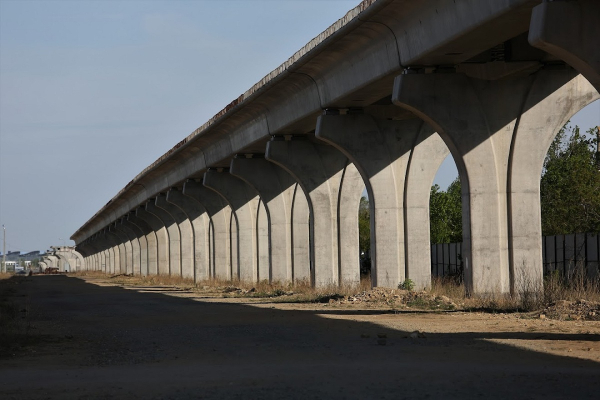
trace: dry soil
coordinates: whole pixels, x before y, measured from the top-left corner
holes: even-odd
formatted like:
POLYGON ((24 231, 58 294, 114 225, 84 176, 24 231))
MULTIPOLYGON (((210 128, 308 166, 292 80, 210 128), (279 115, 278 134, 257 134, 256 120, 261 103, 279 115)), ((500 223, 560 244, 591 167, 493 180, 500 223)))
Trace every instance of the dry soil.
POLYGON ((327 304, 300 304, 278 303, 268 299, 224 298, 166 287, 132 287, 115 285, 110 279, 96 277, 35 276, 11 279, 5 300, 15 303, 20 313, 21 331, 29 335, 23 346, 4 346, 0 361, 0 399, 427 399, 501 399, 528 398, 551 399, 598 399, 600 391, 600 321, 564 321, 534 318, 530 315, 451 312, 440 313, 392 310, 342 302, 327 304))

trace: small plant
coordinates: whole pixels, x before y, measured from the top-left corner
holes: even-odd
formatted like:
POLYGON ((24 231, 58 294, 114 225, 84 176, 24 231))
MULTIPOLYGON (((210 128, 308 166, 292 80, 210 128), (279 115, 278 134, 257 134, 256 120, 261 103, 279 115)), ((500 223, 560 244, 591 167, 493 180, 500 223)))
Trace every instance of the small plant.
POLYGON ((402 282, 398 285, 398 289, 406 290, 409 291, 413 291, 414 287, 415 286, 413 281, 410 279, 406 279, 406 280, 402 282))

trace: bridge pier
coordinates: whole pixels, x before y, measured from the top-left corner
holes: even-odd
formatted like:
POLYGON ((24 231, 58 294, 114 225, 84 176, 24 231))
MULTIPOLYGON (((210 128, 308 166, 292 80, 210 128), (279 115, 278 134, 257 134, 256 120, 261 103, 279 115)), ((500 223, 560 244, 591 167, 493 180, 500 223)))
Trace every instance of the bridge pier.
POLYGON ((231 174, 243 180, 255 190, 264 202, 268 217, 269 263, 266 269, 259 265, 258 281, 266 279, 270 281, 289 282, 293 281, 292 260, 292 204, 295 182, 291 176, 281 168, 261 157, 255 156, 251 158, 236 157, 231 161, 230 170, 231 174))
POLYGON ((114 222, 114 227, 122 241, 126 249, 127 258, 126 262, 125 273, 128 274, 133 274, 136 267, 136 264, 139 269, 140 252, 139 247, 139 243, 136 238, 134 234, 130 231, 122 224, 121 219, 114 222))
POLYGON ((160 220, 161 224, 165 227, 168 240, 169 268, 163 273, 171 276, 181 276, 181 236, 178 224, 176 222, 171 215, 156 204, 161 202, 158 199, 160 195, 146 203, 146 211, 153 215, 160 220))
POLYGON ((345 156, 332 146, 312 142, 306 138, 287 140, 280 138, 273 138, 267 145, 266 159, 279 165, 291 174, 307 195, 310 212, 311 264, 311 282, 318 287, 343 284, 357 284, 359 279, 358 218, 358 208, 362 186, 358 172, 345 156), (340 265, 341 253, 348 257, 354 257, 354 262, 344 260, 344 265, 340 265), (347 218, 353 218, 355 223, 340 219, 340 214, 347 218), (340 222, 346 231, 340 233, 340 222), (356 193, 357 186, 361 189, 356 193))
POLYGON ((123 238, 121 233, 117 231, 113 222, 106 230, 108 238, 109 237, 112 239, 113 245, 118 251, 118 270, 115 268, 114 274, 120 274, 127 273, 128 258, 130 257, 131 252, 130 248, 128 249, 126 245, 126 240, 123 238))
MULTIPOLYGON (((372 281, 374 286, 397 287, 399 283, 409 278, 421 289, 430 286, 430 271, 429 246, 420 245, 429 243, 429 197, 430 183, 425 195, 420 198, 422 205, 416 202, 417 197, 412 197, 411 210, 416 210, 415 215, 411 215, 414 230, 404 230, 407 220, 405 198, 408 194, 408 182, 406 178, 412 150, 417 146, 426 146, 416 140, 425 142, 433 133, 430 128, 423 128, 424 123, 417 119, 397 121, 378 120, 361 112, 355 111, 346 115, 325 114, 318 118, 316 136, 338 148, 356 165, 364 180, 369 196, 371 220, 371 239, 372 281), (405 254, 410 248, 414 255, 408 263, 405 254), (417 211, 424 209, 426 213, 417 211)), ((440 146, 427 145, 427 151, 433 151, 429 156, 428 163, 439 166, 448 152, 442 142, 440 146)), ((426 170, 430 173, 425 177, 420 174, 413 184, 420 182, 432 182, 438 168, 426 170)))
POLYGON ((158 269, 157 265, 158 259, 158 249, 156 232, 150 227, 148 223, 136 215, 138 211, 134 210, 127 215, 127 221, 137 228, 142 236, 140 238, 141 243, 146 242, 146 262, 144 263, 142 257, 141 271, 141 275, 145 276, 153 274, 157 274, 158 269))
POLYGON ((128 214, 122 217, 120 221, 124 228, 128 230, 132 236, 137 242, 138 246, 139 256, 140 257, 135 260, 133 273, 134 275, 145 276, 147 275, 148 263, 148 247, 147 240, 146 236, 139 226, 138 226, 131 221, 129 217, 130 213, 128 214))
POLYGON ((196 282, 209 279, 210 251, 209 239, 210 219, 206 211, 200 203, 185 195, 179 190, 175 188, 171 188, 167 194, 166 199, 168 202, 176 206, 184 212, 191 225, 193 240, 193 251, 190 255, 193 259, 194 270, 192 271, 194 281, 196 282))
MULTIPOLYGON (((157 255, 156 270, 153 269, 154 265, 150 261, 148 273, 158 275, 168 275, 170 270, 169 265, 170 261, 169 250, 170 249, 169 242, 168 232, 162 221, 154 215, 145 210, 145 206, 141 206, 136 209, 135 213, 135 217, 139 219, 149 226, 156 235, 156 253, 157 255)), ((153 253, 153 249, 151 248, 151 253, 153 253)), ((153 245, 151 240, 151 246, 153 245)), ((151 201, 150 199, 147 203, 151 201)))
MULTIPOLYGON (((237 263, 232 259, 232 278, 256 283, 258 276, 259 260, 266 264, 268 270, 268 254, 258 254, 257 220, 259 203, 259 195, 249 184, 225 171, 210 169, 204 175, 203 185, 220 195, 231 208, 237 227, 237 232, 232 229, 232 238, 237 237, 237 263)), ((268 241, 268 236, 262 239, 268 241)))
POLYGON ((180 276, 183 278, 194 279, 194 270, 195 272, 194 259, 195 249, 194 236, 191 223, 184 212, 174 204, 168 201, 166 194, 159 194, 156 199, 156 206, 164 211, 173 221, 179 235, 179 242, 180 266, 179 271, 171 271, 172 275, 180 276))
POLYGON ((393 99, 396 104, 414 112, 437 130, 453 153, 461 179, 463 203, 463 256, 467 289, 473 293, 517 293, 526 290, 538 290, 542 284, 541 251, 541 234, 539 204, 539 183, 544 157, 552 140, 562 125, 598 93, 575 77, 574 71, 567 69, 560 71, 542 71, 525 77, 496 81, 486 81, 469 78, 461 74, 411 74, 399 76, 395 81, 393 99))
POLYGON ((214 279, 219 279, 228 280, 232 279, 232 267, 231 240, 230 231, 232 215, 232 211, 229 205, 225 203, 222 197, 213 191, 201 185, 193 179, 188 179, 185 183, 183 189, 183 194, 198 202, 206 211, 210 219, 209 226, 209 230, 210 262, 208 272, 208 277, 214 279))

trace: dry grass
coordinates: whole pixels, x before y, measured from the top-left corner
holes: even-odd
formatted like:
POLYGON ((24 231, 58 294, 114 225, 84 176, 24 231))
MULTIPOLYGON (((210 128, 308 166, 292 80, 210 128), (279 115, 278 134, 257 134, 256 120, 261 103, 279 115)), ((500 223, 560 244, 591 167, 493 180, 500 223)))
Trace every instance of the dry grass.
MULTIPOLYGON (((262 281, 253 283, 235 280, 212 279, 195 282, 191 279, 166 275, 134 276, 122 274, 110 276, 111 281, 117 284, 133 286, 159 286, 170 287, 183 290, 189 290, 201 292, 218 292, 224 297, 269 298, 279 302, 326 302, 332 299, 338 299, 354 295, 371 289, 371 282, 370 277, 363 277, 359 285, 347 285, 313 288, 308 281, 296 281, 295 284, 289 283, 262 281)), ((99 277, 107 277, 104 273, 96 271, 88 271, 71 274, 76 276, 99 277)))
POLYGON ((535 311, 562 300, 575 301, 600 302, 600 278, 592 279, 588 278, 584 267, 578 266, 570 276, 566 278, 555 272, 545 277, 543 288, 534 288, 525 281, 517 293, 510 295, 489 295, 467 296, 464 285, 456 283, 455 279, 445 278, 433 278, 432 283, 431 293, 440 296, 445 296, 451 299, 462 308, 468 310, 477 310, 495 312, 508 312, 535 311))
MULTIPOLYGON (((543 290, 534 290, 524 286, 516 295, 490 295, 468 296, 463 283, 454 278, 433 278, 430 291, 424 292, 412 292, 412 297, 405 294, 397 296, 404 305, 394 303, 393 307, 400 306, 415 307, 421 309, 452 309, 489 312, 523 312, 539 310, 560 300, 575 301, 584 300, 590 302, 600 302, 600 281, 587 279, 584 270, 580 268, 567 279, 555 274, 546 277, 543 290), (446 299, 451 308, 440 308, 438 299, 446 299)), ((300 281, 295 284, 263 281, 254 283, 250 282, 218 280, 216 279, 197 282, 189 279, 164 275, 145 276, 116 275, 109 278, 116 284, 134 286, 160 286, 193 291, 224 297, 253 298, 268 298, 274 302, 307 303, 347 302, 365 298, 376 299, 380 297, 384 306, 389 303, 381 289, 371 289, 371 277, 363 277, 359 285, 348 285, 314 288, 306 281, 300 281)), ((73 275, 107 277, 102 272, 80 272, 73 275)))

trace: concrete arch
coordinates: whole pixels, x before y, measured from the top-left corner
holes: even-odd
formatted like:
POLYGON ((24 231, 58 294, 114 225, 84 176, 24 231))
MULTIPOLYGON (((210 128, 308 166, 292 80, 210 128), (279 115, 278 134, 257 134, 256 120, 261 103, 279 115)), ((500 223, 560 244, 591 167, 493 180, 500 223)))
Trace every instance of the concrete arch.
MULTIPOLYGON (((340 284, 340 248, 349 254, 354 254, 358 264, 358 233, 355 241, 340 234, 340 208, 349 199, 342 197, 344 191, 343 184, 345 176, 350 181, 349 175, 356 176, 354 167, 349 167, 348 158, 333 147, 305 137, 289 140, 282 138, 273 138, 267 145, 266 159, 277 164, 290 173, 299 184, 307 195, 310 216, 311 280, 312 284, 319 287, 340 284), (349 240, 341 244, 340 240, 349 240)), ((355 208, 356 230, 358 230, 358 204, 361 198, 359 193, 355 208)), ((343 214, 348 215, 352 214, 344 210, 343 214)))
POLYGON ((135 216, 148 225, 154 232, 156 236, 156 240, 157 244, 156 248, 157 260, 155 273, 151 268, 149 274, 165 275, 169 274, 170 257, 169 254, 170 249, 168 231, 161 220, 153 214, 146 211, 146 207, 143 206, 136 209, 135 216))
MULTIPOLYGON (((513 238, 518 222, 514 220, 512 179, 515 175, 508 171, 515 160, 526 156, 514 153, 516 141, 520 137, 531 137, 545 128, 551 104, 544 102, 546 109, 538 104, 546 97, 564 90, 564 86, 573 76, 573 71, 546 78, 551 71, 541 70, 534 74, 509 80, 493 81, 478 80, 458 74, 402 75, 396 79, 393 98, 395 103, 414 112, 438 131, 452 153, 460 173, 463 198, 463 255, 465 262, 465 281, 468 290, 474 293, 507 293, 515 290, 516 269, 512 248, 513 238), (535 83, 538 79, 544 80, 544 86, 535 83), (529 119, 528 125, 520 123, 529 119)), ((531 278, 533 287, 540 287, 542 283, 535 255, 530 253, 526 258, 529 264, 525 275, 531 278)), ((530 195, 527 207, 539 207, 539 200, 530 195)), ((539 147, 539 139, 530 139, 530 146, 539 147)), ((530 149, 524 144, 519 144, 519 148, 529 154, 530 149)), ((538 187, 540 167, 535 173, 538 187)), ((572 100, 568 94, 565 99, 572 100)))
POLYGON ((232 210, 229 205, 225 203, 221 196, 192 179, 188 179, 184 184, 183 193, 186 196, 199 203, 207 212, 210 218, 209 227, 209 243, 210 251, 209 278, 214 279, 231 279, 231 272, 232 268, 231 259, 230 222, 232 210))
POLYGON ((244 281, 256 282, 258 278, 258 243, 256 225, 256 214, 259 204, 259 195, 252 187, 242 180, 232 175, 227 171, 222 171, 211 169, 204 174, 203 185, 219 194, 230 207, 233 213, 230 220, 231 232, 232 267, 231 276, 244 281), (236 266, 234 258, 236 248, 238 249, 236 266), (235 225, 238 230, 233 230, 235 225))
POLYGON ((168 270, 161 272, 166 275, 173 276, 181 276, 181 234, 178 225, 171 215, 157 205, 158 198, 154 198, 146 203, 146 211, 158 219, 165 228, 168 240, 168 251, 169 257, 168 270))
POLYGON ((179 270, 174 272, 178 276, 189 279, 194 279, 194 273, 195 269, 194 262, 195 247, 194 236, 191 223, 185 213, 173 203, 167 201, 167 194, 160 194, 156 199, 156 206, 160 208, 169 215, 176 225, 179 236, 179 252, 180 256, 179 263, 179 270))
POLYGON ((374 286, 395 287, 408 277, 420 288, 428 287, 430 283, 429 236, 429 186, 422 196, 410 196, 409 191, 416 190, 423 191, 419 184, 432 181, 439 166, 448 151, 443 144, 441 152, 430 138, 435 135, 432 129, 416 118, 400 121, 377 119, 358 110, 353 110, 351 114, 341 115, 336 112, 329 112, 319 117, 317 125, 316 136, 337 148, 349 158, 360 172, 368 194, 371 218, 371 242, 372 282, 374 286), (414 236, 406 227, 408 218, 412 218, 411 228, 416 228, 414 236), (416 165, 412 170, 413 179, 409 179, 410 163, 412 157, 416 165), (422 165, 425 157, 429 157, 426 168, 422 165), (412 256, 409 261, 407 254, 409 250, 412 256), (436 169, 429 168, 432 163, 436 169), (407 194, 410 200, 407 204, 407 194), (419 212, 423 208, 425 213, 419 212))
POLYGON ((76 272, 81 271, 85 269, 85 262, 84 258, 74 247, 66 246, 61 247, 57 246, 56 247, 52 246, 53 254, 61 258, 64 258, 69 264, 71 268, 71 272, 76 272))
POLYGON ((172 187, 167 194, 167 200, 181 209, 186 215, 191 224, 194 243, 194 266, 193 277, 196 282, 209 279, 210 275, 209 269, 210 261, 210 248, 209 239, 210 235, 209 231, 210 219, 206 210, 199 202, 185 195, 178 189, 172 187))
POLYGON ((512 140, 507 182, 511 269, 511 292, 516 293, 541 289, 543 275, 541 232, 540 180, 545 157, 551 144, 560 128, 575 114, 587 105, 599 99, 600 95, 589 81, 574 71, 569 69, 541 71, 537 73, 527 96, 524 106, 524 111, 521 115, 512 140), (546 88, 555 86, 557 82, 562 82, 561 87, 550 94, 546 88))

